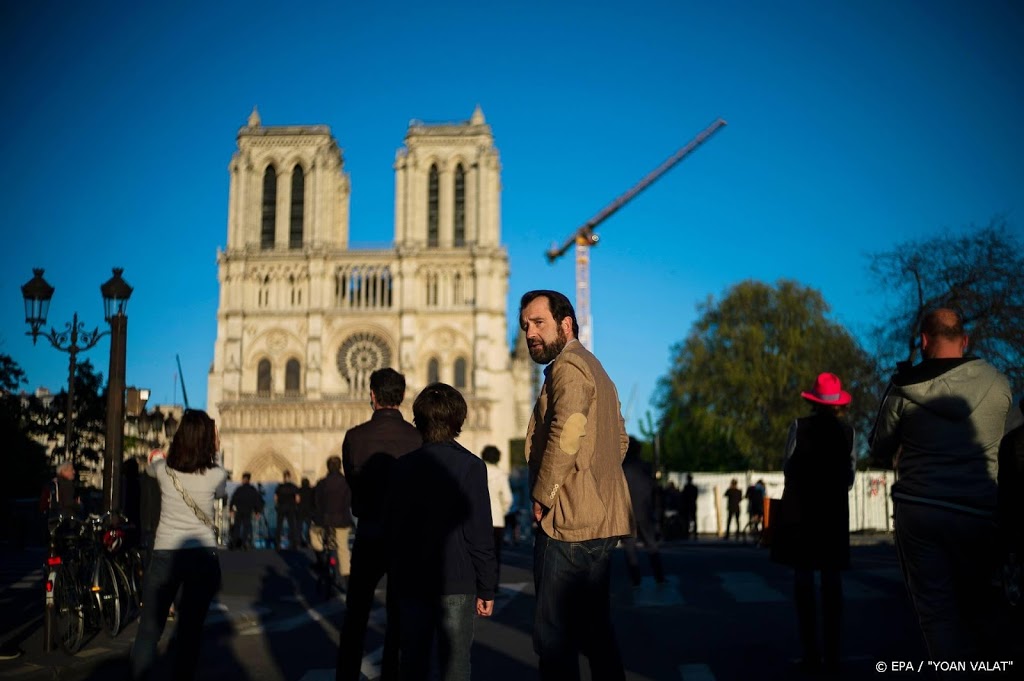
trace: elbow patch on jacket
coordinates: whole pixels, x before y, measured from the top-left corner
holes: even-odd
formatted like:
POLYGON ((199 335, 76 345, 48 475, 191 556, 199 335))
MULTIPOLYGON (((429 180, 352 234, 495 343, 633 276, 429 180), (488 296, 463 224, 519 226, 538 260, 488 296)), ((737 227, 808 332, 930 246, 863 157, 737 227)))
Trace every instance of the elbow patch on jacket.
POLYGON ((561 433, 559 443, 560 449, 567 454, 574 455, 579 451, 582 437, 584 436, 587 422, 586 416, 579 412, 571 414, 566 421, 561 433))

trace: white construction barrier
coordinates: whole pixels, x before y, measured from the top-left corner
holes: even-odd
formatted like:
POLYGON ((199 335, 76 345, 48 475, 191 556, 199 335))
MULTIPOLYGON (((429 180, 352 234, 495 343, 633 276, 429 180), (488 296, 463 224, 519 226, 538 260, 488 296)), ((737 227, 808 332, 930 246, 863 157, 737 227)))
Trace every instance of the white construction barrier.
MULTIPOLYGON (((698 487, 697 510, 697 527, 700 534, 724 535, 727 516, 725 493, 733 479, 737 480, 739 489, 745 494, 747 488, 760 480, 765 484, 767 498, 781 498, 784 486, 784 474, 780 471, 744 471, 719 473, 692 472, 694 484, 698 487)), ((857 470, 853 486, 849 492, 849 516, 851 532, 860 531, 893 531, 890 491, 895 476, 892 470, 857 470)), ((686 473, 669 472, 666 483, 671 480, 681 491, 686 482, 686 473)), ((747 502, 744 498, 741 509, 741 519, 744 526, 748 519, 747 502)))

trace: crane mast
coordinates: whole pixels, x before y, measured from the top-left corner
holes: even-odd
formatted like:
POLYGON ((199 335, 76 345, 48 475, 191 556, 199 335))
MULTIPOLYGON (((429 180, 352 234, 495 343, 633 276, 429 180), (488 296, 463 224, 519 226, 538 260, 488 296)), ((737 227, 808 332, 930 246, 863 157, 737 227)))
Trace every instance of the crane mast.
POLYGON ((566 253, 570 247, 575 246, 576 302, 575 310, 580 331, 579 339, 584 346, 592 350, 592 323, 590 311, 590 260, 589 249, 598 243, 599 238, 595 231, 598 226, 696 149, 727 123, 723 119, 719 118, 642 179, 635 185, 574 231, 570 237, 560 246, 555 245, 545 253, 549 262, 553 262, 566 253))

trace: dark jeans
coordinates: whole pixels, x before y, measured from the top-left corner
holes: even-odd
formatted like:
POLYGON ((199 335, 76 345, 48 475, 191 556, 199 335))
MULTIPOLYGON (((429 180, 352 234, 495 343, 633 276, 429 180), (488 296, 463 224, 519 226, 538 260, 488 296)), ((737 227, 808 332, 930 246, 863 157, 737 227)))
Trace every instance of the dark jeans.
POLYGON ((426 599, 399 597, 398 604, 402 626, 400 634, 401 666, 401 681, 425 681, 429 678, 431 654, 436 636, 441 681, 470 681, 470 656, 473 637, 476 597, 470 594, 441 595, 435 599, 426 599))
POLYGON ((237 511, 235 515, 234 522, 231 527, 231 543, 234 548, 247 549, 252 548, 253 529, 252 522, 252 512, 237 511))
POLYGON ((131 670, 133 679, 148 679, 156 664, 157 646, 165 626, 169 609, 180 589, 180 595, 176 607, 176 619, 172 652, 172 678, 182 680, 195 678, 204 623, 212 599, 221 584, 220 563, 215 549, 205 548, 154 551, 144 578, 143 601, 137 634, 131 651, 131 670))
MULTIPOLYGON (((341 631, 336 671, 336 681, 359 681, 369 615, 374 601, 374 593, 378 584, 387 571, 388 553, 387 541, 383 538, 361 535, 357 532, 353 545, 344 618, 341 631)), ((385 632, 383 659, 381 665, 381 681, 398 681, 399 644, 398 633, 398 609, 390 588, 386 595, 387 626, 385 632)))
POLYGON ((534 557, 534 575, 537 600, 534 627, 534 648, 538 655, 541 679, 548 681, 574 681, 580 678, 578 654, 587 656, 593 681, 621 681, 625 678, 623 664, 611 622, 610 603, 610 555, 619 538, 606 538, 575 542, 563 542, 551 538, 539 530, 535 536, 534 557))
POLYGON ((932 660, 975 660, 984 658, 996 637, 993 627, 995 608, 990 583, 996 551, 996 527, 993 520, 935 507, 898 502, 895 507, 895 542, 901 567, 932 660))
POLYGON ((301 546, 300 531, 300 526, 298 516, 298 509, 294 506, 288 507, 278 507, 277 512, 276 543, 276 547, 279 551, 282 547, 281 538, 284 523, 287 521, 288 529, 289 544, 291 550, 299 550, 301 546))
POLYGON ((649 518, 637 520, 637 538, 629 537, 623 538, 623 546, 627 563, 627 569, 634 587, 642 583, 641 574, 636 547, 638 538, 643 542, 650 562, 654 578, 657 583, 665 582, 664 572, 659 550, 659 543, 655 531, 653 522, 649 518))
POLYGON ((730 529, 735 518, 736 532, 737 539, 739 538, 743 528, 742 528, 739 509, 734 510, 730 509, 728 511, 725 538, 728 539, 730 535, 730 529))
MULTIPOLYGON (((794 592, 798 621, 798 627, 803 653, 804 662, 811 668, 818 666, 822 660, 818 643, 817 606, 814 591, 814 570, 798 568, 795 573, 794 592)), ((821 578, 824 661, 827 668, 834 669, 839 665, 842 595, 840 572, 836 569, 821 570, 821 578)))

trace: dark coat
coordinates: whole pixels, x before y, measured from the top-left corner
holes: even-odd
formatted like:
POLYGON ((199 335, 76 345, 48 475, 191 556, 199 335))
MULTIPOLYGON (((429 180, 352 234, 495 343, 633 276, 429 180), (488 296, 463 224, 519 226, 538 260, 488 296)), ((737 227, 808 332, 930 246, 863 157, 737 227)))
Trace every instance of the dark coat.
POLYGON ((262 512, 264 505, 263 499, 257 489, 249 483, 242 483, 233 493, 230 500, 229 507, 234 508, 238 513, 245 514, 249 514, 255 512, 262 512))
POLYGON ((650 464, 635 456, 628 455, 623 461, 623 469, 629 490, 634 517, 638 523, 649 522, 654 519, 655 507, 655 485, 650 464))
POLYGON ((828 412, 824 411, 795 421, 795 446, 785 465, 785 486, 782 499, 783 508, 778 519, 772 521, 775 527, 771 554, 773 560, 799 568, 824 569, 844 569, 849 565, 849 522, 848 491, 854 479, 851 459, 854 437, 853 429, 828 412))
POLYGON ((1007 549, 1019 553, 1024 550, 1024 425, 1020 425, 1009 432, 1002 439, 999 450, 998 494, 998 518, 1001 533, 1007 549))
POLYGON ((442 595, 470 594, 485 600, 494 600, 497 586, 497 568, 486 467, 483 461, 457 443, 453 441, 426 445, 398 459, 394 465, 387 523, 390 554, 388 576, 390 589, 393 583, 400 597, 432 599, 442 595))
POLYGON ((339 472, 330 472, 316 484, 314 493, 313 514, 314 521, 322 527, 351 527, 353 523, 351 508, 351 494, 349 486, 344 476, 339 472))
POLYGON ((360 520, 356 532, 361 536, 380 536, 383 532, 383 520, 387 506, 388 485, 393 464, 397 458, 420 447, 423 441, 418 430, 405 420, 397 409, 379 409, 374 411, 370 420, 351 429, 346 433, 342 447, 342 459, 344 474, 352 493, 352 512, 360 520))

